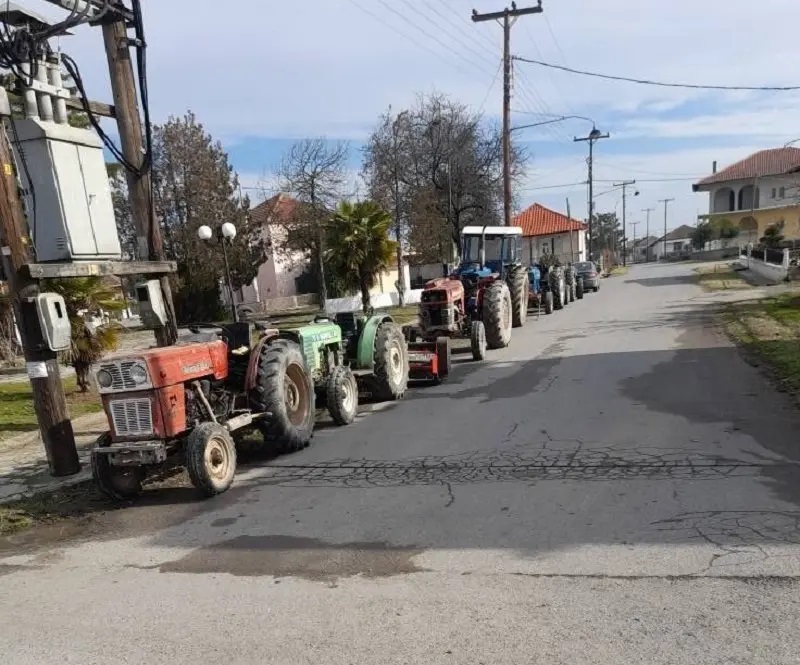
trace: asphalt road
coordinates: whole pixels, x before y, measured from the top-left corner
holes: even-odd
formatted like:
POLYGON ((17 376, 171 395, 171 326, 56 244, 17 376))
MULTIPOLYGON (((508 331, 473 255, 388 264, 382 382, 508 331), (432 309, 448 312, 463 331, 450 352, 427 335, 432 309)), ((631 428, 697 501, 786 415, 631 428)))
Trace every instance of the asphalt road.
POLYGON ((0 652, 6 665, 65 663, 426 663, 665 663, 800 663, 800 529, 800 475, 797 467, 800 418, 787 398, 769 386, 708 323, 709 300, 693 283, 689 266, 637 267, 627 276, 604 281, 600 292, 515 332, 511 347, 482 364, 461 361, 448 384, 414 391, 406 400, 364 417, 348 428, 320 430, 308 451, 244 469, 230 493, 208 502, 197 502, 187 489, 165 490, 123 510, 90 516, 72 525, 31 532, 0 549, 0 652))

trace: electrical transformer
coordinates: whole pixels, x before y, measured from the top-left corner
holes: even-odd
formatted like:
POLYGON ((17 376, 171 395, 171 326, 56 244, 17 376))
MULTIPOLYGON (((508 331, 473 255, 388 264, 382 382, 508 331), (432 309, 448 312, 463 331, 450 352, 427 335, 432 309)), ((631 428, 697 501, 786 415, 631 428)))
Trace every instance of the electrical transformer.
POLYGON ((62 262, 121 259, 121 252, 101 139, 92 131, 36 118, 14 119, 14 130, 11 137, 26 206, 28 224, 36 255, 36 262, 62 262))

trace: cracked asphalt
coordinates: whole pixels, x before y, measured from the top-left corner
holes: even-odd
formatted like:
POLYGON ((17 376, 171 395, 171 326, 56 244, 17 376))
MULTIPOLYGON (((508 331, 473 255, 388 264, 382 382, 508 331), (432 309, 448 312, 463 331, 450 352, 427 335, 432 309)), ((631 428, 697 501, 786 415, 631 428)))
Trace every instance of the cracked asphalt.
POLYGON ((800 417, 789 397, 776 391, 712 326, 710 316, 720 297, 702 292, 694 283, 690 265, 636 267, 626 276, 603 281, 601 291, 515 331, 511 346, 480 365, 459 357, 450 382, 413 391, 406 399, 359 418, 350 428, 320 428, 311 448, 299 454, 244 466, 232 491, 214 500, 199 503, 186 487, 154 491, 133 506, 34 531, 0 543, 0 651, 9 665, 57 663, 312 663, 693 663, 800 663, 800 473, 797 435, 800 417))

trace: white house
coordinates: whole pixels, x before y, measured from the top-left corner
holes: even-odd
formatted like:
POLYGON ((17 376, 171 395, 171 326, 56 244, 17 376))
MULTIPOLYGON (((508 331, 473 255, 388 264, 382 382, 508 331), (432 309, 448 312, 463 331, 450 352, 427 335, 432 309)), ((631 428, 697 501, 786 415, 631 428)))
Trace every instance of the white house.
MULTIPOLYGON (((686 225, 682 225, 666 234, 666 258, 677 257, 692 252, 692 243, 691 236, 696 228, 686 225)), ((661 237, 650 244, 650 254, 651 260, 660 260, 664 258, 665 244, 665 237, 662 235, 661 237)))
POLYGON ((579 221, 535 203, 516 216, 511 224, 522 228, 522 257, 525 262, 532 263, 541 256, 554 254, 564 263, 582 261, 586 260, 586 225, 579 221))

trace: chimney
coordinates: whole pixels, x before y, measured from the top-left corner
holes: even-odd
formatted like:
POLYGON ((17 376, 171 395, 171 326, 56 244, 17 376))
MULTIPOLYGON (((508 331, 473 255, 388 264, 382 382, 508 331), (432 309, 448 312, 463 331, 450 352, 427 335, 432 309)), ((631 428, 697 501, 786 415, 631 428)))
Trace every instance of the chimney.
POLYGON ((712 164, 712 174, 716 174, 717 172, 717 162, 715 159, 712 164))

